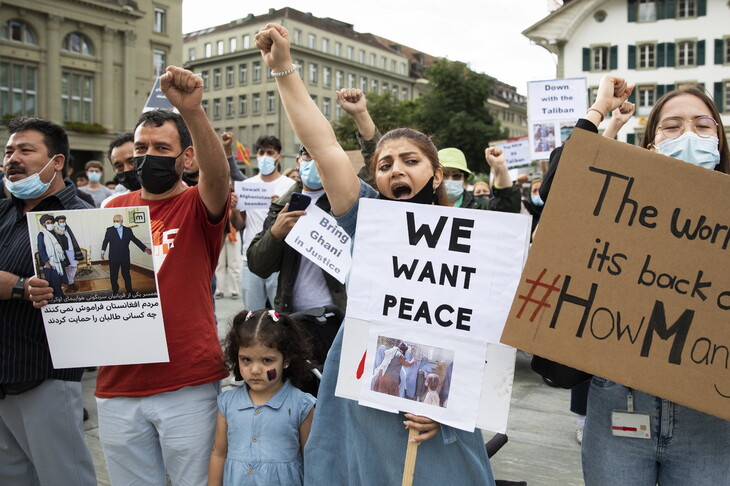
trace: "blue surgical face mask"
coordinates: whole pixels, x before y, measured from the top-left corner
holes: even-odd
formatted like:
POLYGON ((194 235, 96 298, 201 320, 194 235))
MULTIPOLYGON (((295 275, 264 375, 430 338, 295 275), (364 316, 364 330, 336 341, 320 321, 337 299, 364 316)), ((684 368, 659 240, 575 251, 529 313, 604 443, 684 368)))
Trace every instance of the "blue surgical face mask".
POLYGON ((14 196, 19 199, 34 199, 40 196, 46 192, 55 178, 56 173, 55 169, 52 177, 48 183, 43 183, 39 174, 49 166, 55 157, 54 155, 43 168, 39 172, 13 183, 8 177, 4 177, 4 185, 10 192, 14 196))
POLYGON ((533 205, 538 206, 543 206, 544 204, 543 200, 540 198, 539 194, 533 194, 535 195, 531 195, 531 201, 533 205))
POLYGON ((117 222, 114 222, 113 224, 114 228, 119 229, 121 227, 121 223, 117 222))
POLYGON ((258 156, 257 160, 260 173, 264 175, 270 175, 275 171, 277 162, 276 158, 268 156, 258 156))
POLYGON ((448 199, 451 201, 455 201, 463 195, 464 190, 462 181, 452 180, 445 180, 444 183, 448 199))
POLYGON ((664 155, 675 158, 709 169, 714 169, 720 161, 719 144, 719 139, 716 137, 701 137, 692 131, 687 131, 679 137, 659 142, 656 146, 659 152, 664 155))
POLYGON ((64 222, 60 222, 58 223, 59 227, 64 228, 66 227, 66 223, 64 222))
POLYGON ((307 188, 314 190, 318 190, 322 188, 322 184, 314 160, 307 161, 301 160, 299 170, 301 181, 307 188))
POLYGON ((87 172, 87 177, 90 182, 100 182, 102 174, 99 172, 87 172))

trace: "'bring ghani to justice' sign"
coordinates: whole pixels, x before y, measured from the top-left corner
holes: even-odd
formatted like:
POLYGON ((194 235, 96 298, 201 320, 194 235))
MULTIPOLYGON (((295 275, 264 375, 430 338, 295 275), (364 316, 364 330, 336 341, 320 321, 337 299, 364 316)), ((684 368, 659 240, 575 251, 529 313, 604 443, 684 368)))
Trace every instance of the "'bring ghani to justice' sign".
POLYGON ((730 419, 730 252, 729 176, 577 129, 567 143, 501 341, 509 345, 725 419, 730 419))

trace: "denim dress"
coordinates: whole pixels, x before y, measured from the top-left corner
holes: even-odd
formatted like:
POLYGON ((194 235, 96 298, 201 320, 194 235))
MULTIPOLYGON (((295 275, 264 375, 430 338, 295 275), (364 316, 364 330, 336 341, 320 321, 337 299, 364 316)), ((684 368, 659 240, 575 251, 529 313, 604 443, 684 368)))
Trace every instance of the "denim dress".
POLYGON ((257 406, 252 403, 246 386, 227 391, 218 397, 218 408, 227 421, 228 451, 224 466, 224 477, 223 482, 224 486, 254 485, 258 486, 281 485, 302 485, 302 456, 300 450, 299 427, 315 404, 314 397, 299 390, 286 381, 283 386, 265 405, 257 406))
MULTIPOLYGON (((340 360, 344 327, 341 327, 326 359, 323 377, 319 387, 317 408, 309 438, 305 448, 305 484, 313 486, 350 486, 361 485, 384 486, 401 484, 409 431, 403 425, 404 415, 391 413, 359 405, 356 401, 335 397, 335 391, 340 360)), ((419 445, 413 484, 424 485, 458 484, 480 486, 495 486, 481 431, 467 432, 442 425, 437 435, 419 445)), ((352 209, 338 219, 338 223, 353 237, 358 207, 357 201, 352 209)), ((373 188, 361 181, 360 197, 376 198, 378 194, 373 188)))

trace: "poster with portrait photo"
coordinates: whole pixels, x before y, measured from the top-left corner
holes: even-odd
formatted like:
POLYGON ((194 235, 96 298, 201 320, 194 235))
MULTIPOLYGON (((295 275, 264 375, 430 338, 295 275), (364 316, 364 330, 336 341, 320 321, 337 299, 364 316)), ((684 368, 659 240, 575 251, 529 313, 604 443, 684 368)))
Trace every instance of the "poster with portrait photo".
POLYGON ((481 386, 484 370, 486 342, 456 338, 451 334, 437 332, 425 334, 407 326, 371 321, 364 369, 368 371, 363 376, 359 404, 388 411, 401 411, 429 417, 438 422, 464 430, 473 431, 477 419, 481 394, 481 386))
POLYGON ((155 270, 152 255, 152 238, 148 206, 85 210, 65 210, 27 213, 27 218, 36 277, 47 280, 55 296, 41 309, 54 367, 61 368, 144 363, 169 361, 155 270))

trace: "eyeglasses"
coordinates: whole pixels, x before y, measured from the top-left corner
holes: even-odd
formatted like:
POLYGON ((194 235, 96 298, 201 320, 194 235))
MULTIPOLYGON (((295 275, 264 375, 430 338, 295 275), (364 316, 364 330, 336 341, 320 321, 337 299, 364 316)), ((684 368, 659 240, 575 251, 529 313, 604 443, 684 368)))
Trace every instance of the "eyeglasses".
POLYGON ((300 158, 304 161, 309 161, 313 160, 312 156, 307 152, 305 151, 301 151, 300 154, 300 158))
POLYGON ((444 179, 447 180, 462 181, 465 179, 465 175, 461 172, 444 172, 443 175, 444 179))
POLYGON ((690 124, 697 135, 704 138, 708 137, 717 136, 717 122, 711 117, 702 116, 689 120, 685 120, 679 117, 670 117, 662 120, 657 129, 660 130, 667 139, 673 139, 678 137, 684 133, 686 125, 690 124))

